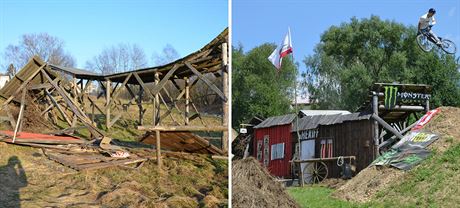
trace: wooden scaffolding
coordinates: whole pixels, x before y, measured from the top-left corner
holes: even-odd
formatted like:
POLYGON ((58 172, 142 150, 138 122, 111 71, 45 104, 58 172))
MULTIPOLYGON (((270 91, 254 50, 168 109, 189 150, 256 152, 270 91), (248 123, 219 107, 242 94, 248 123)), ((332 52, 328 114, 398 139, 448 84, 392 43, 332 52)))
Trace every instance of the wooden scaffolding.
POLYGON ((370 90, 369 99, 359 111, 361 112, 368 111, 373 112, 371 117, 374 121, 374 140, 375 152, 374 157, 377 156, 382 148, 387 147, 395 141, 402 138, 404 133, 408 132, 411 128, 415 126, 416 122, 410 122, 410 117, 412 114, 416 121, 420 118, 417 113, 422 112, 427 112, 430 108, 429 101, 431 97, 432 86, 421 84, 406 84, 384 83, 375 83, 370 90))

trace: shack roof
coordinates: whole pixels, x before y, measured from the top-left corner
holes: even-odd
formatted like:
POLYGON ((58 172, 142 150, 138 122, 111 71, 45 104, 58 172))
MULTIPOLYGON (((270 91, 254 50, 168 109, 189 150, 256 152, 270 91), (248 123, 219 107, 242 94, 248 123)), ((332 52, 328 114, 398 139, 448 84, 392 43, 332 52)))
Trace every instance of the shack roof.
POLYGON ((300 113, 303 115, 301 116, 306 116, 323 115, 329 115, 346 114, 350 114, 350 112, 345 110, 300 110, 300 113))
POLYGON ((296 118, 296 114, 286 114, 288 115, 284 115, 278 116, 270 117, 266 119, 262 122, 253 128, 256 128, 254 129, 262 128, 266 128, 274 126, 284 125, 292 123, 292 121, 296 118))
MULTIPOLYGON (((348 121, 365 120, 369 120, 371 116, 371 114, 367 113, 361 113, 357 112, 359 113, 344 114, 322 115, 306 116, 302 118, 299 119, 298 128, 299 131, 307 130, 316 128, 320 125, 331 125, 341 123, 348 121)), ((293 132, 297 131, 297 126, 293 124, 293 128, 291 132, 293 132)))

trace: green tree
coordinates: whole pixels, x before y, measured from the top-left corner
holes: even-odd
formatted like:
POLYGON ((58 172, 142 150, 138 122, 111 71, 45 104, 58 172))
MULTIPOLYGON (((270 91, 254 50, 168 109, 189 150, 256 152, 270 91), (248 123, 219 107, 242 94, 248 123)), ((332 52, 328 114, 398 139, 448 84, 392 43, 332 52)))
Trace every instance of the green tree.
POLYGON ((308 71, 303 74, 303 86, 307 87, 311 97, 317 101, 314 108, 325 109, 345 109, 354 111, 362 105, 367 98, 369 88, 376 82, 415 84, 428 84, 433 86, 432 99, 431 103, 435 106, 447 105, 454 106, 460 106, 460 90, 459 86, 460 76, 453 56, 444 54, 437 49, 427 54, 419 49, 415 40, 416 30, 415 26, 406 26, 395 21, 381 20, 377 15, 362 19, 352 18, 350 22, 343 23, 339 26, 332 26, 322 34, 320 42, 316 47, 313 55, 306 57, 303 61, 308 71))
POLYGON ((278 72, 275 67, 271 64, 267 58, 276 47, 277 45, 265 43, 244 54, 242 45, 232 48, 232 124, 235 128, 242 122, 246 121, 253 116, 260 116, 265 117, 284 114, 290 111, 290 106, 293 95, 293 90, 296 73, 296 68, 290 57, 284 58, 282 64, 282 69, 278 72))

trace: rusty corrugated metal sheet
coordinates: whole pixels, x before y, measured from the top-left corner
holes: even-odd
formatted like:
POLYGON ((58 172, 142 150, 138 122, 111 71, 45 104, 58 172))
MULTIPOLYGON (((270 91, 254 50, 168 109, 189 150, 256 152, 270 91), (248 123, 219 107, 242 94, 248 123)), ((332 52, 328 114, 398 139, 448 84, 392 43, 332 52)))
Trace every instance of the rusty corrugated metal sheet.
POLYGON ((285 125, 273 126, 272 127, 255 129, 254 149, 254 157, 257 158, 257 145, 258 141, 263 141, 265 135, 269 135, 269 151, 267 155, 264 154, 263 149, 265 147, 262 147, 262 152, 263 156, 261 161, 259 161, 263 166, 263 157, 269 157, 269 163, 267 168, 271 174, 278 177, 287 178, 291 177, 291 168, 289 161, 292 160, 293 150, 293 144, 291 136, 291 127, 290 123, 285 125), (280 159, 271 160, 271 145, 280 143, 285 143, 284 158, 280 159))
POLYGON ((296 114, 286 114, 288 115, 284 115, 278 116, 270 117, 266 119, 262 122, 253 128, 256 128, 254 129, 262 128, 266 128, 274 126, 284 125, 292 123, 296 116, 296 114))
MULTIPOLYGON (((371 115, 370 113, 361 113, 357 113, 347 114, 325 115, 306 116, 300 119, 299 118, 298 130, 301 131, 306 130, 313 129, 317 128, 320 125, 329 125, 342 123, 347 121, 368 120, 370 119, 371 115)), ((297 130, 296 126, 297 127, 294 122, 292 132, 298 131, 297 130)))
MULTIPOLYGON (((162 149, 166 149, 174 151, 179 151, 195 153, 210 154, 215 154, 224 155, 223 151, 211 144, 205 139, 197 135, 190 132, 161 132, 160 139, 160 144, 162 149)), ((148 135, 141 139, 141 142, 148 144, 156 145, 156 135, 153 133, 148 135)))

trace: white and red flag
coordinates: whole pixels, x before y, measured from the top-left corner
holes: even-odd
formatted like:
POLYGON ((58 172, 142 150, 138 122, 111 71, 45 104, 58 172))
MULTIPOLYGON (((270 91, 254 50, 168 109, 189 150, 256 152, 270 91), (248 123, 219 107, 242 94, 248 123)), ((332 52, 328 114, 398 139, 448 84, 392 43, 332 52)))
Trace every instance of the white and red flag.
POLYGON ((287 56, 288 54, 292 53, 292 44, 291 39, 290 28, 288 28, 288 32, 284 38, 282 44, 277 47, 268 58, 273 65, 279 70, 280 70, 283 57, 287 56))

